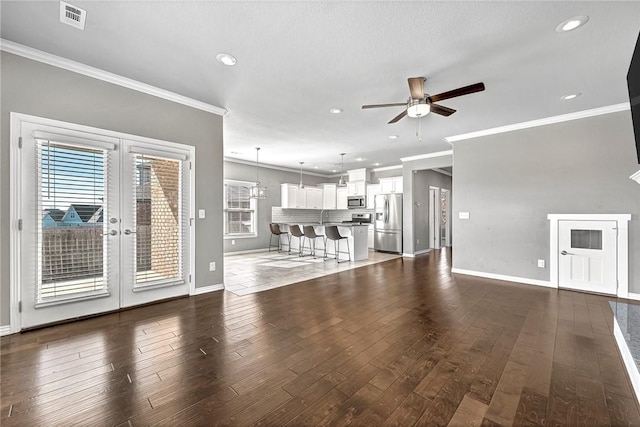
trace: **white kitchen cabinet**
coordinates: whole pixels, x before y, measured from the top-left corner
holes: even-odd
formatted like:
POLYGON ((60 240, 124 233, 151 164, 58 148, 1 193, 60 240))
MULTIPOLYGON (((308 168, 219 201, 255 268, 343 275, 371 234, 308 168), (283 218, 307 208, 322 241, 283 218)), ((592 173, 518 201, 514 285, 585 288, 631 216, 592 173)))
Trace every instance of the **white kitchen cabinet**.
POLYGON ((395 193, 403 193, 403 176, 397 176, 399 177, 381 178, 379 179, 380 185, 380 194, 395 193))
POLYGON ((370 180, 370 172, 365 168, 361 168, 359 169, 351 170, 347 171, 349 176, 349 181, 352 182, 359 181, 366 182, 370 180))
POLYGON ((368 240, 367 238, 368 243, 368 247, 372 249, 374 248, 374 225, 372 224, 371 223, 368 227, 368 240))
POLYGON ((348 208, 347 203, 347 196, 348 192, 347 187, 341 187, 336 189, 336 209, 346 209, 348 208))
POLYGON ((357 181, 351 182, 351 181, 347 183, 347 195, 350 196, 364 196, 366 193, 366 182, 364 181, 357 181))
POLYGON ((366 187, 366 208, 369 209, 374 209, 375 201, 375 197, 376 195, 381 193, 380 188, 381 188, 380 184, 368 184, 366 187))
POLYGON ((283 183, 281 186, 281 208, 306 208, 306 193, 305 189, 299 189, 298 185, 294 184, 283 183))
POLYGON ((307 209, 323 209, 323 191, 321 188, 313 187, 305 187, 306 198, 305 205, 307 209))
POLYGON ((322 184, 323 197, 322 204, 322 209, 336 209, 336 196, 337 184, 322 184))

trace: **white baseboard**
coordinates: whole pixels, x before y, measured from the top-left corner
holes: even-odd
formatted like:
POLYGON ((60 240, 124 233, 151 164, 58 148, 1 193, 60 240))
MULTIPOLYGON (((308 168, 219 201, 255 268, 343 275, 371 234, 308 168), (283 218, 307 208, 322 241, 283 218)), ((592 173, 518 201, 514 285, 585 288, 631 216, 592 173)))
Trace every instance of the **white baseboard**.
POLYGON ((403 252, 402 257, 411 258, 415 258, 415 254, 405 253, 404 254, 403 252))
POLYGON ((456 268, 452 268, 452 273, 468 275, 486 278, 520 283, 538 286, 546 287, 555 288, 549 281, 545 281, 541 280, 512 276, 468 270, 456 268))
POLYGON ((626 298, 626 299, 633 300, 640 300, 640 294, 636 293, 633 293, 629 292, 626 298))
POLYGON ((614 335, 627 372, 638 401, 640 401, 640 374, 623 335, 616 318, 614 317, 614 335))
POLYGON ((430 249, 423 249, 425 250, 416 251, 414 255, 420 255, 428 253, 432 250, 430 249))
POLYGON ((4 326, 0 326, 0 336, 3 336, 11 334, 11 327, 10 325, 6 325, 4 326))
POLYGON ((213 285, 202 287, 197 287, 192 295, 199 295, 211 292, 220 290, 224 290, 224 284, 215 284, 217 285, 213 285))
POLYGON ((229 255, 234 255, 247 254, 261 252, 268 252, 268 247, 266 248, 256 249, 240 251, 230 252, 226 252, 222 255, 226 256, 229 255))

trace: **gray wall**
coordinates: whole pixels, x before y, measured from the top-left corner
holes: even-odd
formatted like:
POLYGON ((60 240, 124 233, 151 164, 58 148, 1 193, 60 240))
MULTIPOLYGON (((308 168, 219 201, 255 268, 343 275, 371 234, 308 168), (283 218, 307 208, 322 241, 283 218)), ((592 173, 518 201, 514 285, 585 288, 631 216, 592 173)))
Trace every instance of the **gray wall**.
MULTIPOLYGON (((208 271, 208 261, 216 261, 222 267, 223 259, 222 234, 222 139, 222 117, 68 71, 3 52, 1 56, 1 87, 2 99, 0 111, 1 119, 1 159, 0 178, 2 189, 0 204, 0 244, 4 255, 9 254, 9 134, 10 112, 16 112, 190 145, 196 147, 196 209, 207 209, 206 219, 196 221, 196 287, 223 283, 223 267, 212 273, 208 271)), ((0 282, 0 325, 9 325, 9 257, 3 255, 0 282)))
POLYGON ((371 171, 370 176, 370 183, 374 184, 378 183, 380 178, 387 178, 391 177, 402 176, 402 167, 399 167, 399 168, 388 170, 373 172, 375 171, 371 171))
POLYGON ((431 186, 443 189, 451 190, 452 186, 452 177, 430 170, 420 170, 414 172, 413 203, 414 215, 413 213, 414 221, 413 227, 414 239, 414 251, 417 252, 429 249, 430 236, 429 235, 429 189, 431 186))
POLYGON ((575 213, 594 214, 632 214, 629 239, 630 292, 640 292, 640 201, 640 186, 628 177, 640 169, 636 157, 630 111, 624 111, 600 116, 456 142, 454 148, 453 206, 454 246, 453 266, 457 268, 541 280, 549 280, 549 225, 547 214, 575 213), (459 211, 471 212, 469 221, 457 219, 459 211), (536 266, 537 259, 545 259, 547 267, 543 269, 536 266))
POLYGON ((452 154, 441 156, 404 162, 402 171, 403 181, 403 254, 414 254, 416 251, 415 244, 416 240, 414 226, 415 221, 414 216, 415 197, 414 190, 415 186, 414 179, 414 171, 419 171, 450 166, 452 166, 452 154))
MULTIPOLYGON (((284 171, 261 166, 258 173, 261 184, 267 187, 268 199, 258 200, 258 215, 257 224, 258 238, 236 238, 233 246, 231 239, 224 239, 224 252, 237 252, 267 248, 269 244, 270 231, 268 225, 271 221, 272 206, 281 206, 280 183, 300 183, 300 173, 284 171)), ((256 165, 248 165, 225 160, 224 165, 224 179, 253 182, 256 178, 256 165)), ((338 179, 310 175, 303 173, 303 183, 311 185, 322 183, 336 183, 338 179)))

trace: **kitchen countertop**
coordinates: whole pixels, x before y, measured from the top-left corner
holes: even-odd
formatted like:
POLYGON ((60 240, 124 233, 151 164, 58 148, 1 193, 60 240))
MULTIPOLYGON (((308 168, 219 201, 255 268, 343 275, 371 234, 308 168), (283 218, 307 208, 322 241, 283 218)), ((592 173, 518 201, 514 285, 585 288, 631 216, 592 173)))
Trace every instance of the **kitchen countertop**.
POLYGON ((325 223, 301 223, 292 222, 288 223, 282 223, 286 225, 292 224, 296 224, 300 226, 310 225, 313 226, 330 226, 351 227, 367 227, 372 224, 366 223, 338 223, 340 222, 334 223, 329 222, 325 223))

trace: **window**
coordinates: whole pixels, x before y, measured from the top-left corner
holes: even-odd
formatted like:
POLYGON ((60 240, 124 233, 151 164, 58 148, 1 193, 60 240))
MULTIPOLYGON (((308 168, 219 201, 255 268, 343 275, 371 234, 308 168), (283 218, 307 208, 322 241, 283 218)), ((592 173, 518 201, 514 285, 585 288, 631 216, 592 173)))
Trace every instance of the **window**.
POLYGON ((237 181, 231 181, 225 180, 224 191, 224 235, 231 237, 257 237, 256 216, 256 200, 250 198, 250 191, 254 183, 237 181))

